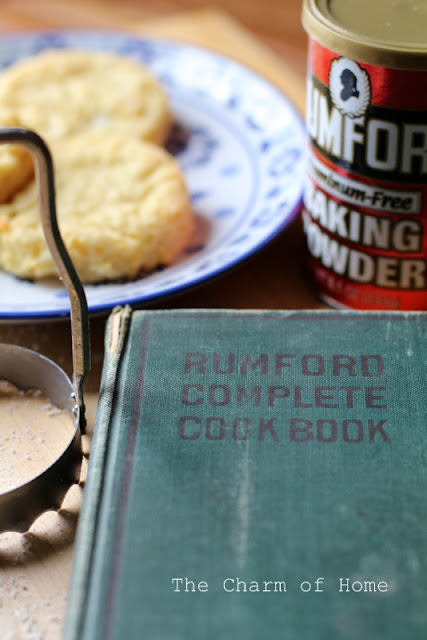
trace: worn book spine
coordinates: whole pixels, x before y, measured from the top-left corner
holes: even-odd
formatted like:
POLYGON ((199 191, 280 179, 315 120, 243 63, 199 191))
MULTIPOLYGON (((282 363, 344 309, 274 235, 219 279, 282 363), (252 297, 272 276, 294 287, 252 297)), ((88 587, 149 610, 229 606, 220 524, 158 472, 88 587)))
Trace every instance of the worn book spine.
POLYGON ((93 550, 96 542, 99 523, 98 518, 99 510, 104 484, 105 466, 109 444, 112 413, 120 361, 126 338, 131 315, 130 306, 114 308, 108 320, 105 338, 105 358, 101 385, 102 389, 96 415, 96 422, 90 455, 90 472, 87 479, 84 494, 84 503, 79 519, 79 526, 75 545, 77 552, 73 560, 73 569, 71 590, 72 596, 72 606, 68 606, 66 623, 64 627, 64 638, 82 639, 82 634, 88 594, 90 589, 91 567, 93 559, 93 550))

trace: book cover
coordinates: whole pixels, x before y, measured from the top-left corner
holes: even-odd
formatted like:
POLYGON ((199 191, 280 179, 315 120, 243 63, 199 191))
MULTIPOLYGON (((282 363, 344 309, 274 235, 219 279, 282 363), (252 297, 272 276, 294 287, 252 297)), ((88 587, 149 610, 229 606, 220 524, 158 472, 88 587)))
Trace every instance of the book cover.
POLYGON ((420 640, 427 637, 427 314, 323 311, 256 312, 240 311, 135 311, 116 309, 110 317, 106 337, 106 358, 83 507, 79 525, 64 637, 68 640, 229 640, 334 640, 362 638, 369 640, 420 640))

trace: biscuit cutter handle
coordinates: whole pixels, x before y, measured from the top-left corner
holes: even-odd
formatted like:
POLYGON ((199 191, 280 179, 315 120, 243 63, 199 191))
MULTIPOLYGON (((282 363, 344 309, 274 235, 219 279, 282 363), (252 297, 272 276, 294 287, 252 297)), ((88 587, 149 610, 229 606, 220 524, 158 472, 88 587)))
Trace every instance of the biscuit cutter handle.
POLYGON ((22 128, 9 128, 0 128, 0 143, 10 143, 22 145, 31 153, 34 161, 39 190, 40 219, 47 244, 58 271, 60 279, 66 288, 70 301, 70 308, 72 343, 73 375, 72 381, 76 404, 79 409, 79 423, 81 434, 85 433, 86 427, 85 409, 83 395, 83 381, 90 367, 90 356, 89 317, 86 297, 83 286, 64 244, 57 223, 54 176, 52 156, 44 140, 35 132, 22 128))

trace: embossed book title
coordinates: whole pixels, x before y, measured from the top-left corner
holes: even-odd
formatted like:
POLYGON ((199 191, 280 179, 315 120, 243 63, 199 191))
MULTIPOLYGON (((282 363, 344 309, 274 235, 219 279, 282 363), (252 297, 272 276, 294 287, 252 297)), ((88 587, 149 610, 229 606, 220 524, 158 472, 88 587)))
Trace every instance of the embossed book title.
POLYGON ((182 359, 182 385, 180 402, 186 413, 178 419, 177 432, 180 439, 192 441, 203 439, 214 441, 230 440, 237 442, 251 440, 274 443, 286 442, 299 443, 317 442, 331 445, 340 441, 350 444, 390 443, 389 418, 385 415, 389 406, 389 391, 387 387, 387 365, 384 357, 376 352, 356 355, 336 353, 327 356, 317 353, 207 353, 189 352, 182 359))

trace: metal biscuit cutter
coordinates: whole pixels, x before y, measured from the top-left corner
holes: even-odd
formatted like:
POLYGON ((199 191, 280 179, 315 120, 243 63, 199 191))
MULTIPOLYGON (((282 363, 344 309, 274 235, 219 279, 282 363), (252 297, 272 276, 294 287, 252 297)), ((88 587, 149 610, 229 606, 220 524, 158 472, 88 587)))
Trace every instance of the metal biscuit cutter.
POLYGON ((34 388, 39 389, 49 398, 52 403, 69 411, 73 418, 74 428, 72 438, 59 457, 46 468, 28 481, 5 492, 0 493, 0 532, 7 531, 25 532, 42 512, 51 509, 59 509, 68 488, 79 480, 82 459, 81 436, 85 431, 86 424, 83 394, 83 380, 90 366, 89 325, 87 302, 83 287, 59 233, 56 216, 53 162, 48 147, 40 136, 30 130, 19 128, 0 128, 0 143, 20 144, 30 152, 34 161, 39 190, 40 217, 46 241, 70 300, 73 371, 72 382, 61 368, 43 355, 28 349, 8 344, 0 344, 0 378, 7 380, 20 389, 34 388))

